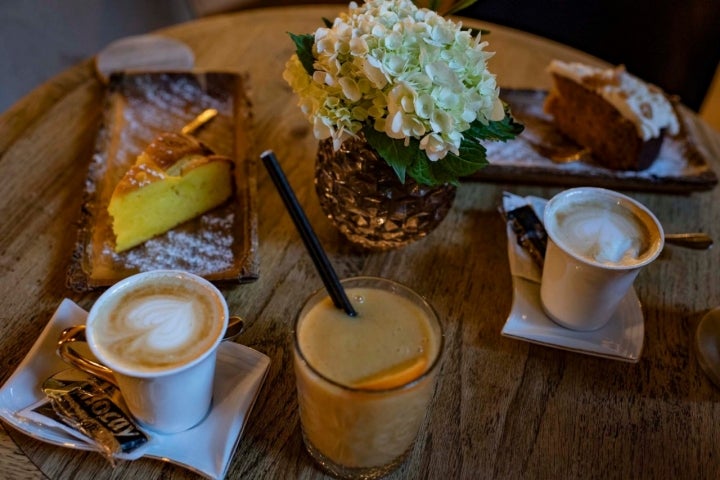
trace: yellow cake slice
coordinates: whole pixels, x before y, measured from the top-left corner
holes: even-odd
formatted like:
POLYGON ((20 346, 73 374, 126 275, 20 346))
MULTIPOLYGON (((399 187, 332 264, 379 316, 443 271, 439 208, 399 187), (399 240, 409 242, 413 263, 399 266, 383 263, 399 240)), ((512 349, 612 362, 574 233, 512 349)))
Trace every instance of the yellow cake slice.
POLYGON ((233 193, 233 159, 215 154, 191 136, 168 132, 160 135, 139 155, 136 162, 126 173, 116 186, 109 202, 108 211, 112 218, 112 227, 116 238, 115 251, 122 252, 138 245, 224 203, 233 193))

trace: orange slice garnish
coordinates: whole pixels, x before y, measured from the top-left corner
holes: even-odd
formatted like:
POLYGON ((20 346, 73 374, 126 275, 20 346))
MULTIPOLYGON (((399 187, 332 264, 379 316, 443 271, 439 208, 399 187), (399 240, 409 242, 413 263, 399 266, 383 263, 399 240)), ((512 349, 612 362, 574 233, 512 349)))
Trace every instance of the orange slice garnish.
POLYGON ((427 365, 427 361, 425 357, 421 356, 404 361, 387 369, 363 378, 353 383, 353 387, 357 388, 375 390, 381 390, 393 388, 405 384, 414 380, 420 376, 425 372, 427 365))

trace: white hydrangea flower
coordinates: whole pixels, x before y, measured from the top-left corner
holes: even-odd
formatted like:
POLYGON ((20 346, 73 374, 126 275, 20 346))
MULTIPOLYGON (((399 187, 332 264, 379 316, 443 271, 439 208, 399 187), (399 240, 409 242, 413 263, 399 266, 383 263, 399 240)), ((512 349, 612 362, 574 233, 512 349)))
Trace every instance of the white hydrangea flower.
POLYGON ((284 77, 299 97, 301 110, 311 120, 315 137, 319 139, 332 138, 336 149, 348 138, 358 133, 365 123, 395 139, 417 139, 430 161, 440 160, 450 152, 457 154, 465 132, 475 120, 485 123, 504 119, 504 112, 495 78, 487 69, 487 61, 493 54, 484 50, 487 44, 457 23, 445 18, 430 10, 418 8, 411 0, 369 0, 361 5, 351 2, 348 11, 339 15, 330 28, 319 28, 314 35, 314 74, 310 77, 295 54, 287 63, 284 77))

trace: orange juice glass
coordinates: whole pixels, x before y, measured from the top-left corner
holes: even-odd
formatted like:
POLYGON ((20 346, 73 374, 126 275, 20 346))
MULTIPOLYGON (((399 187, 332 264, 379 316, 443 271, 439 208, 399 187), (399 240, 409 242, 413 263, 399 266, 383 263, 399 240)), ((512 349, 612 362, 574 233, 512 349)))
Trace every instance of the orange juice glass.
POLYGON ((376 478, 385 475, 402 463, 412 447, 425 418, 435 386, 443 348, 443 335, 437 314, 427 301, 409 288, 389 280, 375 277, 355 277, 341 281, 358 315, 353 318, 334 306, 324 289, 316 292, 306 301, 295 322, 294 355, 301 424, 304 442, 309 453, 324 470, 338 478, 376 478))

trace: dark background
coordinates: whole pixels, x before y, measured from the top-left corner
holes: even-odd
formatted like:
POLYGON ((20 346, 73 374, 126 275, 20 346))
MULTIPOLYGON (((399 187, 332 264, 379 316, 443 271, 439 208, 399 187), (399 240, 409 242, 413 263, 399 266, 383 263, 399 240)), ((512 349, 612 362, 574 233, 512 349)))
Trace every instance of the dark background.
POLYGON ((680 96, 684 104, 698 111, 720 60, 720 0, 689 0, 685 1, 653 0, 480 0, 458 14, 526 31, 572 46, 614 64, 624 64, 629 72, 663 88, 666 92, 680 96))
MULTIPOLYGON (((720 60, 720 0, 477 0, 475 4, 459 14, 534 33, 582 50, 614 64, 625 64, 628 71, 647 81, 657 84, 669 93, 679 95, 685 104, 695 110, 699 109, 720 60)), ((348 0, 0 0, 0 95, 0 113, 30 90, 66 68, 95 54, 114 39, 141 33, 206 15, 245 8, 307 3, 337 3, 339 10, 348 5, 348 0)))

